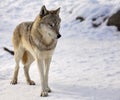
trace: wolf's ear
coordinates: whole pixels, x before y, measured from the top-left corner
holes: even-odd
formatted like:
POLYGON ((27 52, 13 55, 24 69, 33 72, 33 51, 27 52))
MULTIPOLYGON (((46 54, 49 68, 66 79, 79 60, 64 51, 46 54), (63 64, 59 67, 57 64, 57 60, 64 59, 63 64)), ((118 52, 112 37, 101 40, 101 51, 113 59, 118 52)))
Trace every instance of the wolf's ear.
POLYGON ((56 14, 60 15, 59 14, 60 12, 60 7, 56 10, 56 14))
POLYGON ((46 5, 43 5, 40 12, 40 17, 44 17, 43 16, 47 15, 48 12, 45 6, 46 5))

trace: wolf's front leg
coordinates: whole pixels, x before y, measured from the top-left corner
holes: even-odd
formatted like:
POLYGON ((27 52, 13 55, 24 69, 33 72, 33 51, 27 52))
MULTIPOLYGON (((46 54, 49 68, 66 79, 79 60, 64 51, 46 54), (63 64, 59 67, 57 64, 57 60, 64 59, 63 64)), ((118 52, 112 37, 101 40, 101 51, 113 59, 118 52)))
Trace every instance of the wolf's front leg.
POLYGON ((44 71, 44 65, 43 60, 37 60, 38 69, 40 74, 41 85, 42 91, 41 92, 41 96, 44 97, 48 96, 48 93, 45 88, 45 84, 44 71))
POLYGON ((51 92, 51 89, 49 87, 48 82, 49 70, 50 66, 51 58, 46 58, 45 61, 45 72, 44 70, 45 78, 45 83, 46 87, 45 85, 46 91, 51 92))

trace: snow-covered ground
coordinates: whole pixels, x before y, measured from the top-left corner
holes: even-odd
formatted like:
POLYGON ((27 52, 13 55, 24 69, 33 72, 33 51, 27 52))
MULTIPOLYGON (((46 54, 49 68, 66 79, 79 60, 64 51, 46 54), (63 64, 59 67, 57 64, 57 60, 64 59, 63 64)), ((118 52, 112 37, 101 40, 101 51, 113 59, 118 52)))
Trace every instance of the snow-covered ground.
POLYGON ((92 27, 92 18, 98 18, 95 23, 101 23, 104 17, 109 16, 114 13, 119 9, 120 0, 60 0, 33 0, 35 1, 29 0, 1 0, 0 3, 0 100, 38 100, 42 99, 47 100, 120 100, 120 34, 114 26, 108 27, 106 26, 106 22, 102 23, 101 27, 95 28, 92 27), (40 85, 39 74, 37 68, 36 63, 33 63, 30 72, 31 78, 36 82, 36 86, 30 86, 26 84, 22 64, 21 65, 19 77, 19 83, 14 86, 9 84, 12 77, 15 62, 13 56, 3 50, 3 45, 13 50, 11 39, 13 30, 18 23, 25 21, 29 21, 34 20, 38 13, 39 13, 40 9, 43 4, 49 9, 55 9, 61 6, 61 11, 60 15, 62 19, 61 27, 61 31, 62 37, 59 41, 52 60, 49 79, 51 88, 53 92, 48 94, 50 95, 45 98, 39 96, 40 94, 40 85), (81 16, 85 17, 85 21, 81 22, 75 20, 77 16, 81 16))

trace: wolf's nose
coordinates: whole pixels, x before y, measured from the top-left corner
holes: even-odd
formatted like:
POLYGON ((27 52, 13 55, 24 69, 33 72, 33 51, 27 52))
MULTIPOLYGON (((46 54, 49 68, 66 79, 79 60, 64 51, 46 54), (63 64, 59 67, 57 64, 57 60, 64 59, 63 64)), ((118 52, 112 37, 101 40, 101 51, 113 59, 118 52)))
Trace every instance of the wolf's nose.
POLYGON ((61 37, 61 35, 59 33, 57 36, 57 39, 61 37))

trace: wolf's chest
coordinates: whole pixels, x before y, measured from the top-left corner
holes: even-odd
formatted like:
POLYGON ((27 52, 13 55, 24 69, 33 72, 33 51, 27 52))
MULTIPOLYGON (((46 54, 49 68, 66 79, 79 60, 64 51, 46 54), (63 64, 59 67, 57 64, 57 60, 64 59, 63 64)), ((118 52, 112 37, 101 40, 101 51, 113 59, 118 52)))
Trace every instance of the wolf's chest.
POLYGON ((49 58, 53 55, 54 49, 53 50, 41 51, 38 49, 34 49, 34 53, 35 55, 33 56, 37 56, 35 57, 42 59, 40 58, 44 59, 49 58))

